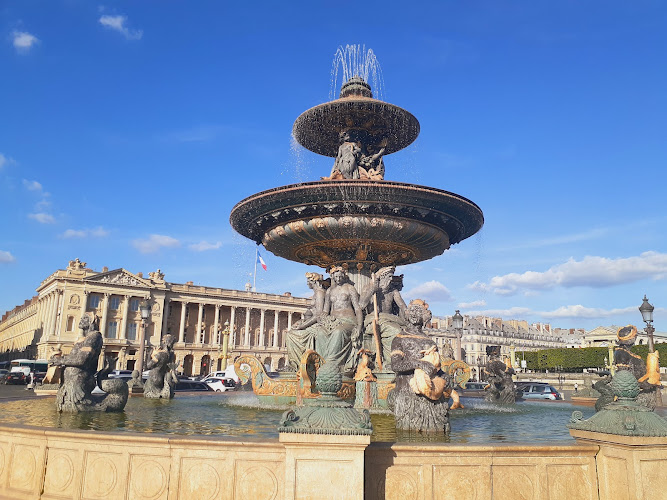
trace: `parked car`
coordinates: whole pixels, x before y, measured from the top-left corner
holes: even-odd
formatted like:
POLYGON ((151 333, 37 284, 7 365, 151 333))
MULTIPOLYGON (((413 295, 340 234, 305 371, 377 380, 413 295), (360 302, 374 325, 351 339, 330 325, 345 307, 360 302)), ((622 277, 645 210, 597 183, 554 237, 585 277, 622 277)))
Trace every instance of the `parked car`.
POLYGON ((517 384, 517 389, 523 390, 523 399, 538 399, 561 400, 563 399, 561 394, 552 386, 546 383, 521 383, 521 385, 517 384))
POLYGON ((236 388, 236 384, 232 379, 215 377, 211 377, 204 380, 202 380, 217 392, 223 392, 237 389, 236 388))
MULTIPOLYGON (((46 372, 34 372, 33 377, 33 382, 36 384, 40 384, 42 383, 45 376, 46 376, 46 372)), ((31 378, 28 378, 28 382, 30 379, 31 378)))
POLYGON ((7 374, 3 384, 28 384, 28 379, 23 371, 15 371, 7 374))
POLYGON ((469 382, 465 384, 465 388, 457 388, 457 390, 461 396, 468 397, 484 397, 485 393, 486 393, 485 388, 488 384, 484 382, 469 382))
POLYGON ((6 377, 9 372, 9 370, 5 369, 0 369, 0 381, 3 383, 6 377))
POLYGON ((204 382, 181 379, 177 383, 174 389, 176 393, 177 392, 214 392, 214 389, 204 382))

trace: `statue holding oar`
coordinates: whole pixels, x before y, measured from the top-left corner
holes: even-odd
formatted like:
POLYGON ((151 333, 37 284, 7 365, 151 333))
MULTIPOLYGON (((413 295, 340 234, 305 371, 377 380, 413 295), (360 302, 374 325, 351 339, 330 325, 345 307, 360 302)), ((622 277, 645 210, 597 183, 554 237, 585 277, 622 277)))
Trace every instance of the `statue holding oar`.
POLYGON ((372 275, 371 281, 362 292, 360 299, 360 305, 364 310, 372 305, 374 314, 367 314, 364 323, 364 347, 375 354, 376 364, 379 371, 391 371, 391 344, 396 335, 407 325, 406 318, 406 305, 400 294, 403 284, 403 275, 395 276, 395 266, 389 266, 380 269, 372 275))

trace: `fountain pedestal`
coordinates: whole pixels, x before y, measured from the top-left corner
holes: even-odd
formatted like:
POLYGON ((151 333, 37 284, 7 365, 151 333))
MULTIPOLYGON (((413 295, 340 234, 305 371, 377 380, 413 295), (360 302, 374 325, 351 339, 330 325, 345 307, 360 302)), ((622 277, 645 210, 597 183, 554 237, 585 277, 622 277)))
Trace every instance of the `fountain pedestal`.
POLYGON ((279 442, 285 447, 285 488, 284 498, 315 498, 324 499, 329 498, 364 499, 364 456, 366 447, 370 444, 370 435, 335 435, 288 433, 280 433, 279 442))

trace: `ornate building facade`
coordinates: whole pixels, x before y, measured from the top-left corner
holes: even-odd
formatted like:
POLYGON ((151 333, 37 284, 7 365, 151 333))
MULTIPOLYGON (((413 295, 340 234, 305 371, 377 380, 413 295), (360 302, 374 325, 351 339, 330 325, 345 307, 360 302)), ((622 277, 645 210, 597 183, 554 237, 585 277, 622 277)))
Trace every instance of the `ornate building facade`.
MULTIPOLYGON (((452 317, 434 317, 429 328, 424 331, 432 336, 439 347, 448 342, 456 352, 458 332, 461 336, 462 359, 471 366, 472 376, 478 380, 488 359, 485 347, 492 345, 501 345, 501 358, 510 359, 512 349, 516 352, 553 348, 567 347, 567 338, 576 330, 568 330, 557 328, 553 328, 548 324, 539 323, 531 324, 524 320, 504 320, 497 318, 482 316, 463 316, 463 330, 459 332, 453 327, 452 317)), ((516 364, 520 364, 520 357, 517 357, 516 364)))
POLYGON ((158 345, 163 335, 170 334, 178 339, 174 347, 180 371, 187 375, 199 375, 220 368, 222 361, 222 331, 227 321, 230 327, 229 352, 231 360, 242 354, 252 354, 271 370, 282 368, 286 363, 285 335, 293 323, 301 318, 309 303, 309 299, 293 297, 288 293, 279 295, 197 286, 192 283, 180 284, 166 282, 159 269, 145 277, 140 273, 134 274, 124 269, 93 271, 77 258, 63 270, 57 270, 39 285, 36 296, 4 314, 0 323, 0 352, 4 359, 25 358, 46 360, 59 345, 66 354, 80 333, 78 323, 83 313, 91 313, 99 318, 101 332, 104 338, 104 356, 117 359, 116 369, 133 369, 138 358, 140 330, 143 326, 139 306, 142 300, 150 301, 151 313, 145 327, 145 348, 158 345))

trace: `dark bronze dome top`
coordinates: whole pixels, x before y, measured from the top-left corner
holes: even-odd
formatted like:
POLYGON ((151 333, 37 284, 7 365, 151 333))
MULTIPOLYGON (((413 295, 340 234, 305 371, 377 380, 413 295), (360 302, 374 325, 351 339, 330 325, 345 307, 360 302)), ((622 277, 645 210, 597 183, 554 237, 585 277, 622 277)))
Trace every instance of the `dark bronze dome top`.
POLYGON ((354 131, 363 136, 365 144, 380 144, 386 140, 385 155, 398 151, 410 145, 419 136, 420 128, 418 120, 408 111, 397 106, 373 98, 370 86, 361 77, 353 77, 341 87, 340 98, 314 107, 301 114, 296 120, 293 126, 293 136, 304 147, 318 154, 336 158, 341 141, 341 132, 354 131))
POLYGON ((360 77, 356 76, 349 79, 341 88, 339 98, 343 98, 348 97, 353 95, 358 96, 371 98, 373 97, 371 88, 369 84, 360 77))

